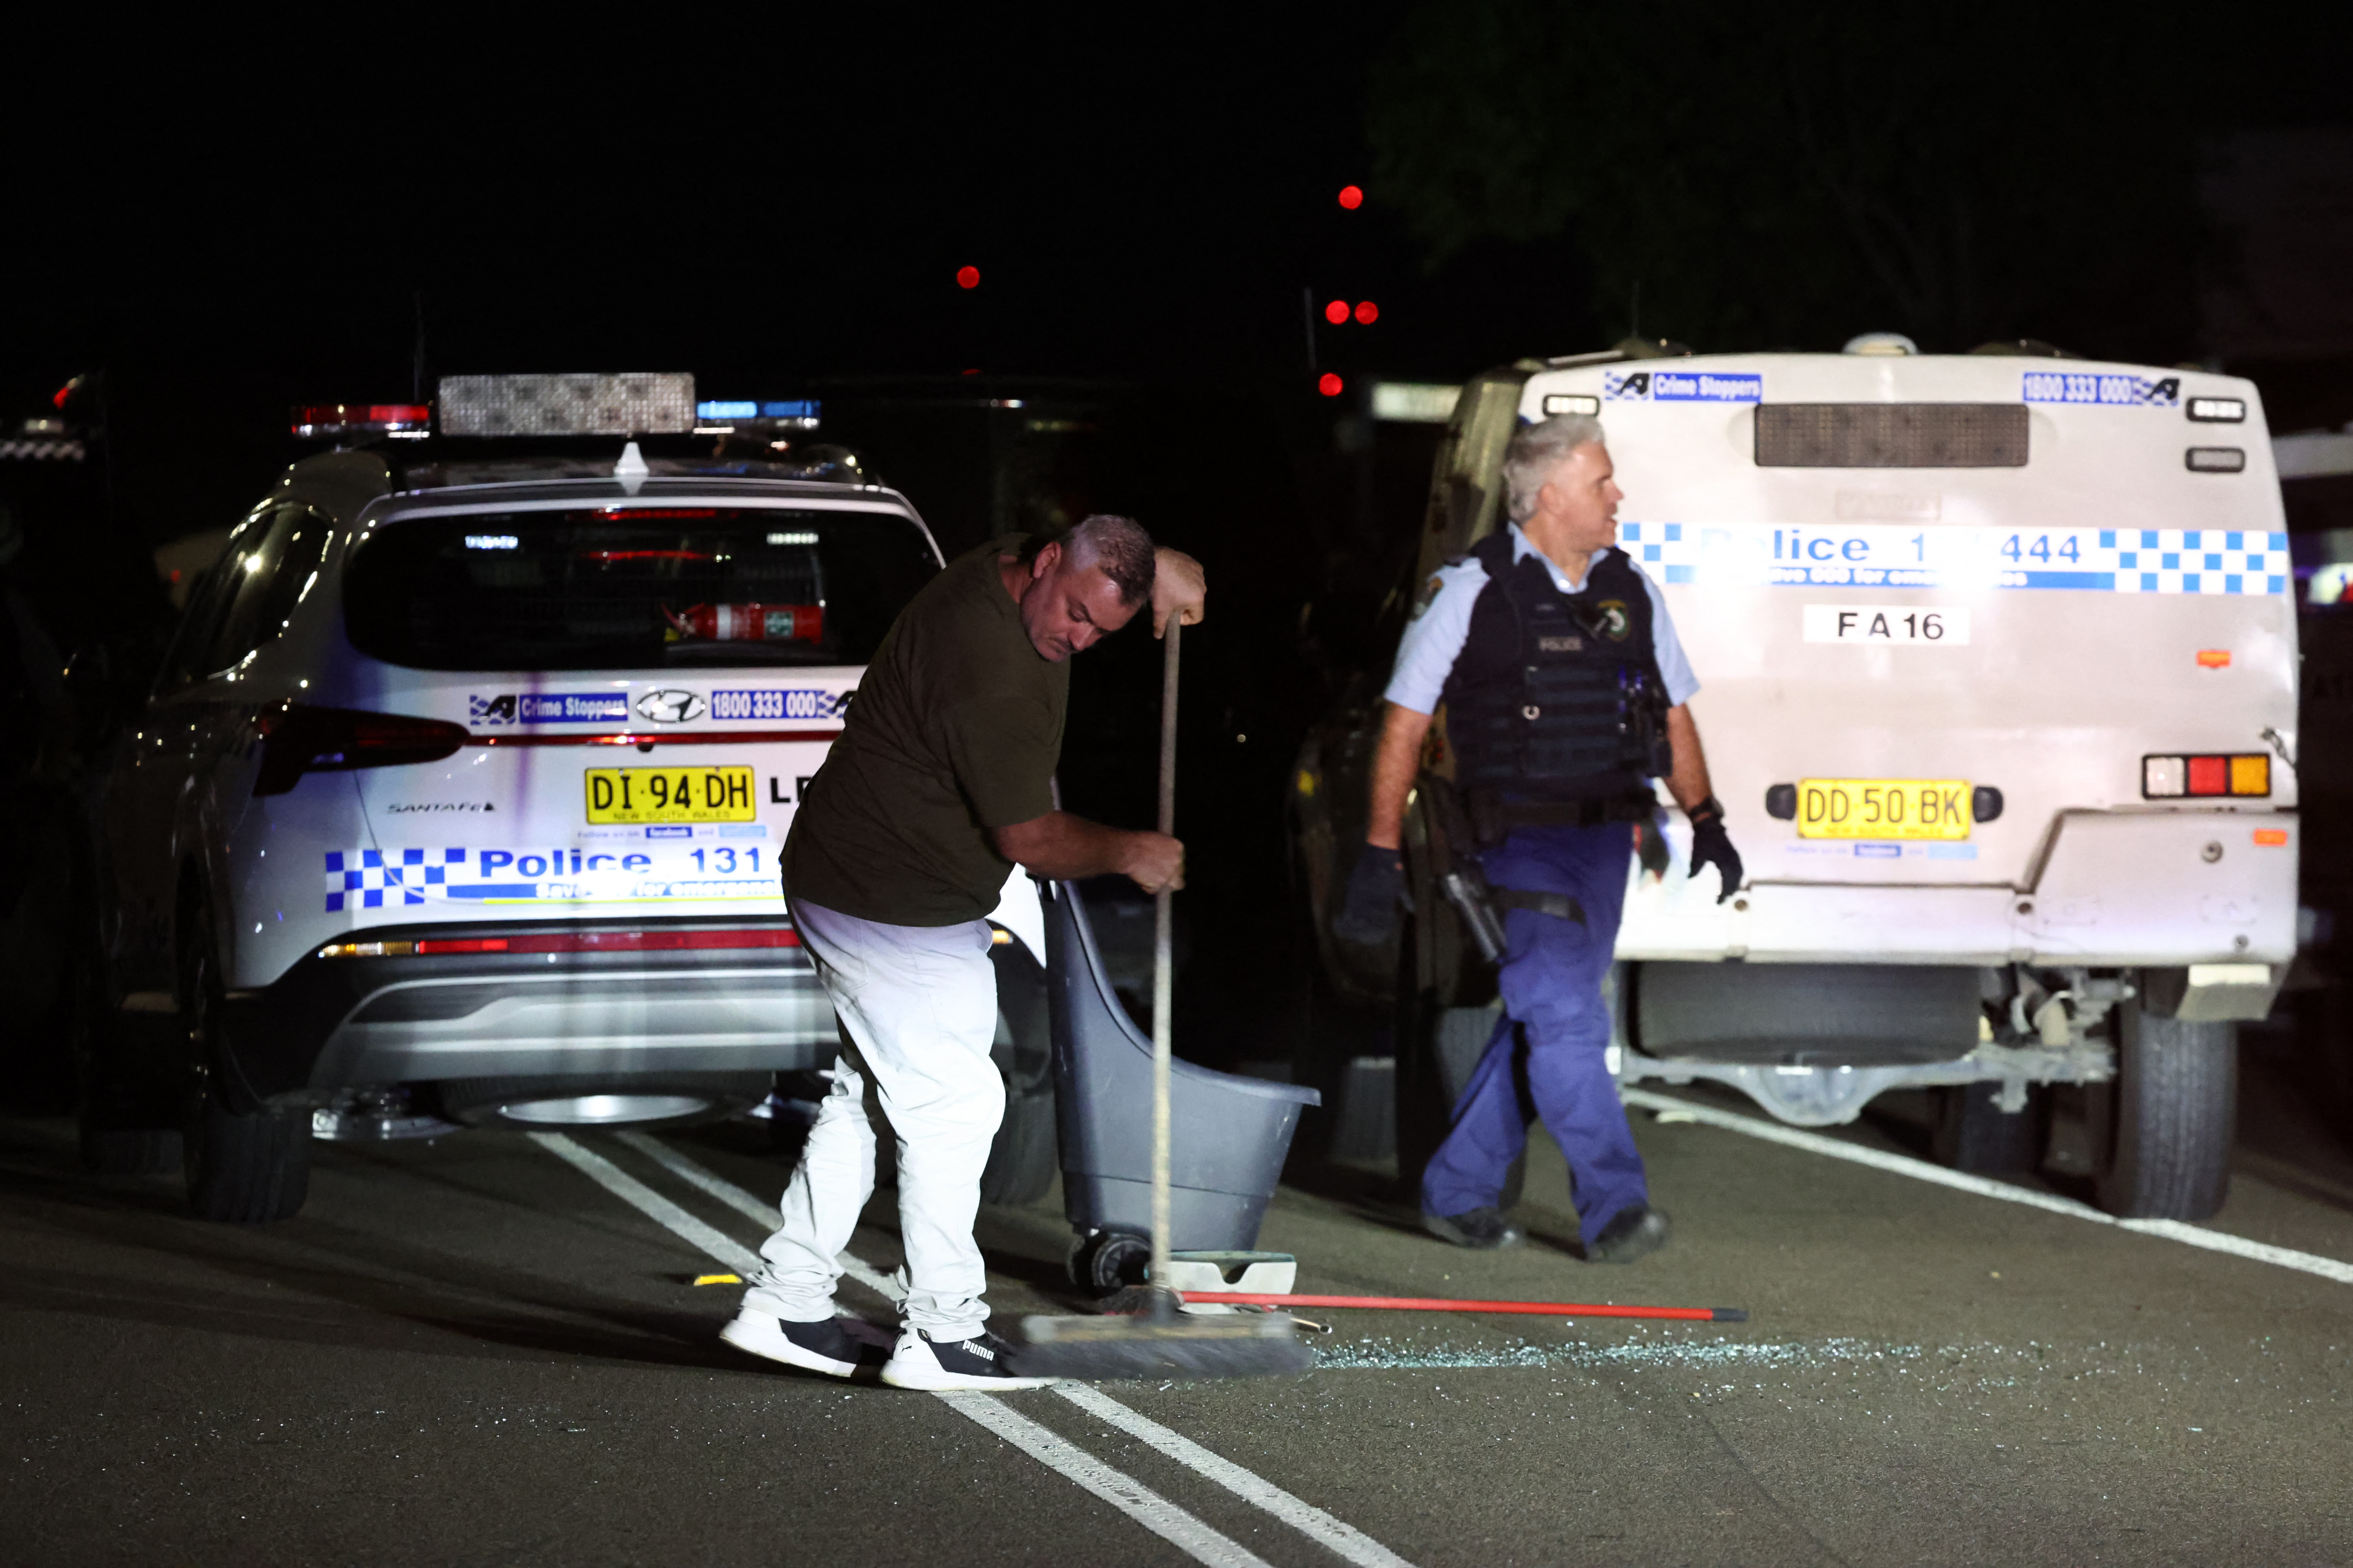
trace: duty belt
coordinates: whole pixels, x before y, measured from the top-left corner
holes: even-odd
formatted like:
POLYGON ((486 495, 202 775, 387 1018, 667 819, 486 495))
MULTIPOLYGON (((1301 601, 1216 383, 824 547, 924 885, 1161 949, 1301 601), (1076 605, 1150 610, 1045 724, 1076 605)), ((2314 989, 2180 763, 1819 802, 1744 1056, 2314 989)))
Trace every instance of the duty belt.
POLYGON ((1611 797, 1568 802, 1505 802, 1486 792, 1474 792, 1469 803, 1474 838, 1482 848, 1497 846, 1515 828, 1554 826, 1590 827, 1612 822, 1642 822, 1650 820, 1657 810, 1656 799, 1647 792, 1632 792, 1611 797))
POLYGON ((1587 924, 1586 917, 1577 900, 1567 894, 1509 889, 1494 889, 1494 902, 1505 909, 1524 909, 1556 918, 1570 920, 1581 925, 1587 924))

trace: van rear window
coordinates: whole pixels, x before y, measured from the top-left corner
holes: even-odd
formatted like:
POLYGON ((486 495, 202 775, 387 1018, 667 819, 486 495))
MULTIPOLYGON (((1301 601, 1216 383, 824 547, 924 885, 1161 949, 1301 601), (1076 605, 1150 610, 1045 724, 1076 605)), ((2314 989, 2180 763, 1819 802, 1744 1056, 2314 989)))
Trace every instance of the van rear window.
POLYGON ((898 612, 938 569, 928 539, 902 515, 881 510, 801 510, 655 504, 564 510, 410 515, 389 521, 357 548, 346 571, 345 605, 348 634, 361 652, 396 665, 436 669, 660 668, 708 665, 827 665, 867 663, 898 612))
POLYGON ((1758 467, 1923 468, 2023 467, 2028 462, 2028 415, 2024 404, 1760 404, 1755 426, 1755 461, 1758 467))

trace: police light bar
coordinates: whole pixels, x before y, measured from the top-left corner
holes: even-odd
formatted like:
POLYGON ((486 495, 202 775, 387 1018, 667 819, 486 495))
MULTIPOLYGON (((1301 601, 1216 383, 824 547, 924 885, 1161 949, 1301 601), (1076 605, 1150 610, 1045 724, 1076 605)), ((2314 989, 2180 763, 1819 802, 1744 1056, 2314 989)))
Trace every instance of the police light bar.
POLYGON ((2146 755, 2143 760, 2142 795, 2146 799, 2170 799, 2190 797, 2265 797, 2271 794, 2270 758, 2266 753, 2240 754, 2184 754, 2146 755))
POLYGON ((813 399, 760 401, 747 400, 708 400, 696 403, 695 413, 699 426, 753 425, 762 428, 814 429, 819 422, 820 402, 813 399))
POLYGON ((1375 420, 1392 422, 1445 424, 1451 417, 1461 389, 1458 385, 1382 381, 1375 383, 1372 388, 1372 411, 1375 420))
POLYGON ((432 409, 427 405, 326 405, 297 406, 292 412, 291 433, 300 439, 328 438, 364 435, 384 435, 400 438, 421 438, 428 435, 432 409))
POLYGON ((624 373, 446 376, 438 382, 439 432, 446 437, 497 437, 632 436, 690 433, 695 426, 696 401, 693 375, 683 373, 624 373))

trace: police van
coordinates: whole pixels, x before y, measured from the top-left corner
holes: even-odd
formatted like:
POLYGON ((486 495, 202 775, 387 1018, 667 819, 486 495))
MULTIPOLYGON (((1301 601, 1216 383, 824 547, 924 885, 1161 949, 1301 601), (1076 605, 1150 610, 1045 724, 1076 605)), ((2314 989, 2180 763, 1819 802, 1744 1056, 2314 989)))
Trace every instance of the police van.
MULTIPOLYGON (((224 1220, 280 1218, 303 1201, 310 1139, 418 1135, 482 1125, 550 1129, 681 1122, 765 1103, 778 1072, 829 1064, 837 1026, 782 901, 777 854, 881 636, 942 563, 930 533, 904 497, 868 481, 846 453, 797 454, 814 408, 697 403, 691 376, 448 377, 436 406, 325 407, 298 416, 297 431, 339 447, 296 463, 237 527, 220 561, 195 587, 152 700, 106 777, 103 954, 110 1021, 85 1061, 84 1150, 99 1166, 153 1163, 176 1128, 196 1212, 224 1220)), ((1000 921, 1042 952, 1042 923, 1028 879, 1015 876, 1000 921)))
MULTIPOLYGON (((1892 334, 1859 339, 1842 354, 1692 355, 1645 346, 1499 369, 1462 388, 1440 447, 1417 559, 1389 613, 1398 624, 1414 584, 1501 524, 1501 453, 1515 426, 1565 412, 1599 416, 1623 492, 1619 542, 1662 585, 1703 689, 1692 703, 1747 880, 1723 903, 1712 871, 1688 881, 1689 831, 1661 789, 1664 867, 1634 871, 1618 944, 1616 1069, 1622 1083, 1719 1081, 1798 1125, 1842 1123, 1891 1088, 1942 1090, 1942 1152, 1968 1168, 2021 1168, 2041 1160, 2048 1086, 2079 1085, 2100 1203, 2117 1214, 2202 1218, 2223 1201, 2232 1130, 2236 1021, 2264 1016, 2296 947, 2297 646, 2292 576, 2278 485, 2256 388, 2222 374, 2072 360, 2033 343, 1926 356, 1892 334)), ((1309 886, 1326 963, 1344 987, 1397 998, 1399 1133, 1425 1147, 1492 1021, 1493 980, 1430 880, 1419 801, 1406 824, 1414 908, 1393 973, 1330 940, 1329 924, 1360 829, 1379 686, 1370 676, 1304 745, 1295 783, 1309 886)))

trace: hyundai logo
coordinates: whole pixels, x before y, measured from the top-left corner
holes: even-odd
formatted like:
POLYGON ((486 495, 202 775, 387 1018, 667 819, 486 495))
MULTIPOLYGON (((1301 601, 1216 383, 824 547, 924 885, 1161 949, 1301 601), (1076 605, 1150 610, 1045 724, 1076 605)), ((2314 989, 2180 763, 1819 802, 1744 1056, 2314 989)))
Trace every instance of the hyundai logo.
POLYGON ((636 700, 633 710, 643 719, 655 723, 677 723, 700 718, 707 711, 707 706, 702 697, 693 692, 678 689, 658 689, 646 691, 636 700))

